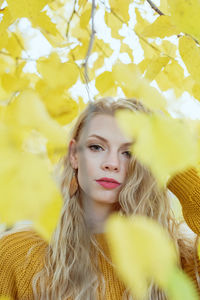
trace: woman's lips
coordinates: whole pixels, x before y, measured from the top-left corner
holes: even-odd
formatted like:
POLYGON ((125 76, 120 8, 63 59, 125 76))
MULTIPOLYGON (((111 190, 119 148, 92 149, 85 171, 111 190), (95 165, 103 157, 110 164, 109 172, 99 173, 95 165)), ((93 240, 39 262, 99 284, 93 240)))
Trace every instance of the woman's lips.
POLYGON ((121 185, 118 183, 106 181, 97 180, 99 181, 95 181, 105 188, 109 189, 113 189, 121 185))

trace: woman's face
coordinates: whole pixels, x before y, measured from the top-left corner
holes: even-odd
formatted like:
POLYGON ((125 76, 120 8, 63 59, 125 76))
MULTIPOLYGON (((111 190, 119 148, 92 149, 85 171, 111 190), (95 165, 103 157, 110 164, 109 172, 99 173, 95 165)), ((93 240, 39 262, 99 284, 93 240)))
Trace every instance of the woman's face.
POLYGON ((122 186, 125 181, 130 157, 130 151, 131 141, 123 135, 114 117, 104 114, 94 116, 90 121, 88 125, 82 131, 78 142, 71 140, 70 145, 70 160, 73 168, 78 169, 78 180, 82 196, 92 199, 92 201, 100 202, 106 204, 112 204, 118 201, 118 196, 122 186), (112 181, 115 181, 119 183, 113 183, 112 181))

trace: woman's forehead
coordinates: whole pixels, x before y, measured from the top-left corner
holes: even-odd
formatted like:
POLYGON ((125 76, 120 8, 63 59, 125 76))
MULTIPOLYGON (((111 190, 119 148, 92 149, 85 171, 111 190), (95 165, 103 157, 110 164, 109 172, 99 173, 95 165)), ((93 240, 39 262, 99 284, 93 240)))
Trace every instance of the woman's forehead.
POLYGON ((107 115, 103 114, 99 115, 97 115, 92 118, 88 123, 84 131, 84 138, 96 137, 97 138, 102 137, 107 140, 117 139, 121 142, 126 143, 131 143, 130 139, 129 139, 124 135, 119 126, 114 116, 107 115))

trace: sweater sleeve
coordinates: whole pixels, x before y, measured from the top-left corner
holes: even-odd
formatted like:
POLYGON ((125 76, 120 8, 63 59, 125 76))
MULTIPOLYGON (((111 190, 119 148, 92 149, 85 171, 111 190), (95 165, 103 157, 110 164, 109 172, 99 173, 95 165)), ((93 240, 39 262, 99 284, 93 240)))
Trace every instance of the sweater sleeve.
POLYGON ((11 299, 19 300, 25 299, 27 300, 32 299, 32 287, 31 282, 34 275, 36 271, 38 271, 41 266, 41 258, 44 253, 46 247, 46 243, 33 231, 18 231, 20 232, 10 233, 4 236, 0 240, 0 296, 4 295, 5 296, 11 297, 11 299))
MULTIPOLYGON (((198 235, 200 235, 200 176, 195 168, 192 168, 178 174, 171 179, 168 184, 168 188, 176 195, 180 202, 182 207, 183 216, 185 220, 188 225, 192 230, 192 231, 198 235)), ((191 279, 195 285, 197 289, 199 297, 200 299, 200 291, 199 287, 196 273, 200 275, 200 262, 197 257, 196 266, 193 257, 187 261, 182 257, 181 264, 183 269, 191 279)))
POLYGON ((13 260, 13 256, 10 245, 9 241, 5 235, 0 241, 0 296, 8 296, 12 298, 10 299, 17 299, 17 295, 16 282, 14 267, 13 260))
POLYGON ((182 206, 183 215, 185 220, 188 225, 192 230, 194 232, 198 235, 200 235, 200 177, 197 172, 196 169, 193 168, 181 173, 172 178, 168 184, 168 188, 172 191, 171 192, 175 194, 179 200, 182 206))

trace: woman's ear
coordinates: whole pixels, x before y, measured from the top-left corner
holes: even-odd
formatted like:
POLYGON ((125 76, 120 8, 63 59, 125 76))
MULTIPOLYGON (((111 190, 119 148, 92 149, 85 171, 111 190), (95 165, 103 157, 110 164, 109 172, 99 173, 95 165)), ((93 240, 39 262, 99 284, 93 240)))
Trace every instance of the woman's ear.
POLYGON ((78 167, 78 160, 77 147, 77 143, 75 139, 72 139, 69 144, 69 157, 72 168, 77 169, 78 167))

